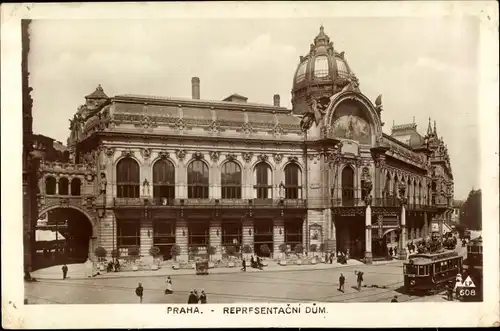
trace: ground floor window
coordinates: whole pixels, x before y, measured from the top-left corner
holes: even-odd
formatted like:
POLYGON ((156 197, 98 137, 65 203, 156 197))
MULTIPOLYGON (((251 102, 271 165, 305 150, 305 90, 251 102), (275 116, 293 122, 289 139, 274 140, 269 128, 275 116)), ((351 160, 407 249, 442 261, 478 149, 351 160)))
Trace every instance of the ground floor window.
POLYGON ((140 219, 123 219, 121 220, 117 220, 117 246, 121 253, 127 255, 128 253, 128 248, 133 247, 140 247, 140 219))
POLYGON ((159 248, 164 260, 167 260, 171 258, 171 248, 175 243, 175 220, 162 219, 158 219, 153 221, 153 245, 159 248))
POLYGON ((209 226, 208 221, 203 221, 201 222, 189 222, 188 227, 188 237, 189 235, 188 244, 190 246, 205 246, 209 245, 209 226))
POLYGON ((284 237, 285 242, 289 247, 292 252, 296 244, 302 243, 303 234, 302 229, 302 220, 298 219, 299 220, 295 220, 285 221, 284 226, 284 232, 285 239, 284 237))
POLYGON ((222 223, 221 230, 222 228, 222 245, 225 246, 233 245, 236 246, 236 250, 239 251, 239 245, 241 245, 242 241, 242 228, 241 223, 233 222, 235 223, 222 223))
POLYGON ((273 219, 266 219, 262 220, 255 221, 254 226, 254 251, 255 255, 265 257, 270 257, 273 251, 273 219))

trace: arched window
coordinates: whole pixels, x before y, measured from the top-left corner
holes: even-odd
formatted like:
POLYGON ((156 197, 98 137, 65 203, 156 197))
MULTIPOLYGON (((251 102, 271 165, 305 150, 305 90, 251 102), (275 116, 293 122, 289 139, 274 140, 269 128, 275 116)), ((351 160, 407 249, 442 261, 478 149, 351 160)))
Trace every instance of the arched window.
POLYGON ((236 163, 232 161, 225 163, 222 168, 221 175, 221 188, 222 190, 221 195, 222 199, 241 199, 241 188, 242 180, 241 167, 236 163))
POLYGON ((398 198, 399 196, 399 181, 397 175, 395 175, 393 183, 393 194, 392 194, 394 198, 398 198))
POLYGON ((389 173, 388 172, 385 179, 385 183, 383 193, 383 197, 386 199, 390 198, 391 188, 390 186, 391 178, 389 173))
POLYGON ((71 195, 75 196, 79 196, 81 193, 81 180, 78 178, 73 178, 71 182, 71 195))
POLYGON ((153 194, 154 198, 161 199, 175 199, 175 170, 174 166, 171 161, 165 160, 158 160, 153 167, 153 194))
POLYGON ((266 162, 261 162, 255 167, 256 179, 256 184, 254 188, 256 189, 256 199, 272 199, 272 174, 270 166, 266 162))
POLYGON ((345 206, 353 205, 354 201, 354 171, 351 167, 347 166, 342 170, 342 205, 345 206))
POLYGON ((302 190, 301 182, 302 184, 301 176, 301 172, 300 168, 297 164, 291 163, 286 166, 284 170, 285 174, 285 199, 298 199, 302 197, 301 188, 302 190))
POLYGON ((61 195, 68 195, 69 193, 69 181, 66 177, 62 177, 59 179, 58 186, 58 194, 61 195))
POLYGON ((209 199, 209 170, 207 165, 201 161, 197 160, 190 163, 188 167, 188 198, 209 199))
POLYGON ((45 191, 47 195, 55 195, 56 193, 56 179, 53 177, 47 177, 45 181, 45 191))
POLYGON ((412 182, 413 196, 413 203, 414 205, 417 204, 417 186, 415 181, 412 182))
POLYGON ((139 165, 134 159, 130 158, 124 158, 118 162, 116 167, 117 185, 117 198, 139 198, 140 178, 140 172, 139 165))

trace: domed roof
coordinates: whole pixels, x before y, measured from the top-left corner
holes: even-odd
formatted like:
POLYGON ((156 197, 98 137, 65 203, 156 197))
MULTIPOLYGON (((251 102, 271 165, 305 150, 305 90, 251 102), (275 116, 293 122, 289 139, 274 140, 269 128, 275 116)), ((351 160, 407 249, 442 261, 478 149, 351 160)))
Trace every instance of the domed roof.
POLYGON ((310 45, 310 49, 308 54, 300 57, 300 62, 295 73, 294 78, 292 92, 292 102, 294 114, 302 114, 307 111, 306 107, 311 96, 315 98, 329 97, 336 93, 353 81, 357 82, 357 78, 350 68, 344 56, 344 52, 338 53, 334 48, 329 36, 325 34, 323 26, 321 26, 319 34, 314 39, 314 43, 310 45))

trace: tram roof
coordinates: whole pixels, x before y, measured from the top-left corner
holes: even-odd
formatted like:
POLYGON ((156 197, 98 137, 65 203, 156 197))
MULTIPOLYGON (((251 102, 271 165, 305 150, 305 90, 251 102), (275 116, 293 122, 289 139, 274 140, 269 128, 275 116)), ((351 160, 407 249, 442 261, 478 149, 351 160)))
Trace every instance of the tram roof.
POLYGON ((450 259, 450 258, 454 258, 459 257, 458 253, 454 251, 444 251, 446 252, 431 253, 417 254, 410 257, 410 262, 406 264, 409 264, 422 265, 450 259))

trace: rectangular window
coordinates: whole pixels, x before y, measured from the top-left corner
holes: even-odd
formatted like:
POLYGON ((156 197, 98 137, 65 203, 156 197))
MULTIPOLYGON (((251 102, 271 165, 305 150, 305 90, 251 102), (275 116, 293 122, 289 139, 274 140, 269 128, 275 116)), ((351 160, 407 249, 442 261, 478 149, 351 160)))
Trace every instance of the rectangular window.
POLYGON ((207 222, 190 222, 188 225, 188 233, 189 237, 188 242, 189 246, 205 246, 209 245, 209 226, 207 222))
POLYGON ((188 198, 193 199, 208 199, 209 197, 209 188, 208 186, 190 185, 188 188, 188 198))
POLYGON ((139 185, 119 185, 121 184, 117 185, 117 197, 120 198, 139 198, 139 185))
POLYGON ((229 245, 241 245, 242 241, 242 231, 241 224, 235 223, 223 223, 221 229, 222 227, 222 243, 224 246, 229 245))
POLYGON ((119 249, 127 248, 132 247, 140 247, 140 220, 136 219, 127 219, 125 220, 117 220, 117 245, 119 249))
POLYGON ((175 197, 175 185, 154 185, 153 190, 153 197, 159 199, 163 198, 170 199, 174 199, 175 197))
POLYGON ((226 185, 222 187, 222 196, 221 194, 222 199, 241 199, 241 186, 234 186, 226 185))

